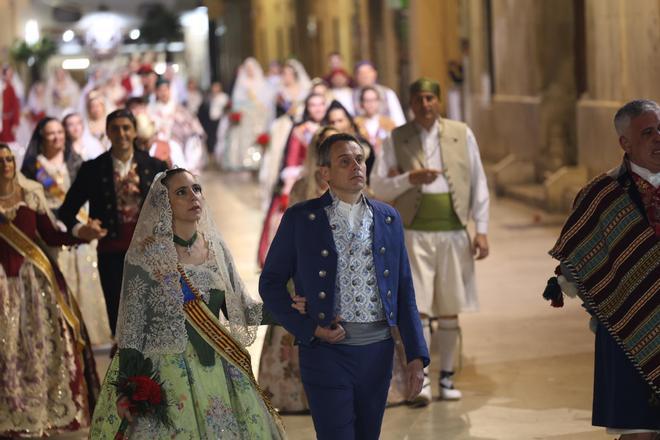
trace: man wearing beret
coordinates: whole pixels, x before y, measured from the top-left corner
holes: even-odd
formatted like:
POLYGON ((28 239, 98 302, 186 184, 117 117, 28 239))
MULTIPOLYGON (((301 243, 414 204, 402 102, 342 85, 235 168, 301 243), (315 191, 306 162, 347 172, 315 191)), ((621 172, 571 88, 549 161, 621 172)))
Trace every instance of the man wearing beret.
POLYGON ((260 280, 259 290, 266 307, 284 327, 294 335, 299 345, 301 375, 318 439, 378 440, 392 373, 394 343, 391 333, 398 330, 404 343, 407 361, 408 397, 413 399, 420 391, 424 380, 423 369, 430 361, 418 313, 400 216, 388 205, 365 197, 366 174, 365 153, 361 144, 351 135, 340 133, 326 138, 318 148, 320 173, 331 189, 322 196, 293 206, 286 211, 268 253, 260 280), (307 315, 301 315, 293 308, 287 285, 292 278, 297 295, 306 297, 307 315))
MULTIPOLYGON (((422 77, 410 86, 410 105, 415 120, 393 130, 391 137, 384 142, 382 152, 377 158, 371 176, 371 188, 379 199, 392 201, 402 218, 416 293, 417 304, 422 321, 427 344, 431 347, 431 329, 429 319, 436 318, 438 325, 434 336, 440 352, 440 370, 439 385, 441 398, 449 400, 461 399, 461 393, 453 385, 454 361, 459 333, 458 314, 467 311, 476 311, 478 307, 474 271, 474 259, 484 259, 488 254, 487 232, 489 205, 489 194, 476 140, 471 130, 464 123, 443 118, 439 116, 440 87, 436 81, 422 77), (471 218, 476 224, 476 235, 472 241, 467 232, 467 224, 471 218)), ((412 403, 421 406, 428 405, 432 399, 430 381, 427 368, 423 389, 412 403)))

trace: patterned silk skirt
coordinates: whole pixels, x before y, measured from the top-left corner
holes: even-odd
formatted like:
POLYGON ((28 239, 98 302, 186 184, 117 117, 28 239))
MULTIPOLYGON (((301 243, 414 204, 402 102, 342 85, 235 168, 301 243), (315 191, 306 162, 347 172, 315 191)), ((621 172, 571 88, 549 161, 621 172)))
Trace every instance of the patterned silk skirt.
POLYGON ((2 346, 0 353, 0 437, 38 437, 87 427, 98 390, 98 380, 88 338, 82 325, 83 339, 87 339, 85 347, 82 351, 74 339, 73 333, 62 317, 54 293, 40 272, 30 263, 24 262, 17 277, 7 277, 0 264, 0 339, 2 346))
MULTIPOLYGON (((129 429, 128 434, 131 439, 148 439, 213 440, 217 439, 268 440, 281 438, 276 425, 261 397, 249 380, 241 371, 226 362, 216 354, 214 366, 202 366, 192 345, 188 343, 185 353, 151 357, 163 383, 170 404, 169 415, 174 427, 168 428, 149 418, 138 418, 129 429)), ((90 438, 95 439, 113 438, 120 425, 116 404, 117 397, 115 387, 110 384, 116 380, 119 366, 119 356, 115 356, 105 378, 93 418, 90 438)))

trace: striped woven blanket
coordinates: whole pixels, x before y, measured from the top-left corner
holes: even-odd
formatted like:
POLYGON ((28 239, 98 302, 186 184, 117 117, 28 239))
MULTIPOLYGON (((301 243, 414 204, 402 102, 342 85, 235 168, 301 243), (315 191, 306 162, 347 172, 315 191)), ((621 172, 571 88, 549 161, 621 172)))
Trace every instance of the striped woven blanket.
POLYGON ((571 272, 583 300, 621 347, 656 394, 660 395, 660 240, 628 193, 618 181, 607 175, 600 175, 582 190, 556 244, 550 252, 551 256, 563 263, 571 272))

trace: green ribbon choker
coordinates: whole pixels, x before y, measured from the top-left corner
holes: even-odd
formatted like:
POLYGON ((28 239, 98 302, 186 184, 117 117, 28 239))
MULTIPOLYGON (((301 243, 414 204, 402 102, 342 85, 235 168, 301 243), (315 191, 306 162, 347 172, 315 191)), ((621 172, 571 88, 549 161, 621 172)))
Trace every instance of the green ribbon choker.
POLYGON ((186 248, 189 255, 191 252, 191 248, 196 241, 198 237, 198 234, 196 230, 195 232, 190 239, 191 240, 185 240, 175 234, 173 234, 173 239, 174 243, 178 245, 186 248))

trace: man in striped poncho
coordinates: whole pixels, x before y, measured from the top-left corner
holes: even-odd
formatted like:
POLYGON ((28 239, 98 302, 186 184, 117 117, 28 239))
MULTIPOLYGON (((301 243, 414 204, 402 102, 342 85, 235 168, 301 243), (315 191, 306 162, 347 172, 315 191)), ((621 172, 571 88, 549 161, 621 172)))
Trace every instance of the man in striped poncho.
POLYGON ((660 433, 660 105, 648 100, 634 100, 617 110, 614 121, 620 144, 625 152, 622 165, 596 178, 580 191, 570 215, 556 244, 549 253, 560 262, 556 278, 551 278, 544 296, 558 306, 563 303, 560 289, 569 296, 580 296, 595 322, 595 373, 592 424, 608 428, 608 433, 621 435, 621 440, 655 440, 660 433))

